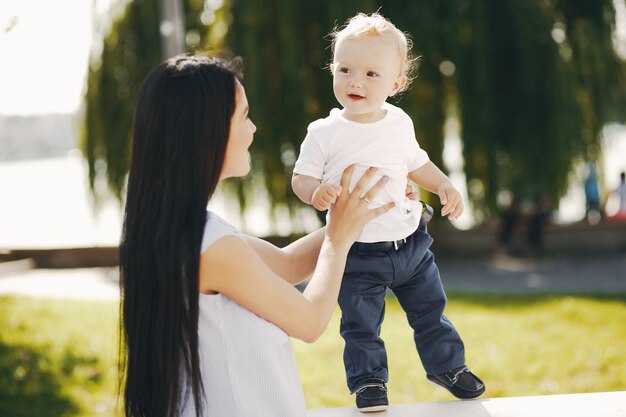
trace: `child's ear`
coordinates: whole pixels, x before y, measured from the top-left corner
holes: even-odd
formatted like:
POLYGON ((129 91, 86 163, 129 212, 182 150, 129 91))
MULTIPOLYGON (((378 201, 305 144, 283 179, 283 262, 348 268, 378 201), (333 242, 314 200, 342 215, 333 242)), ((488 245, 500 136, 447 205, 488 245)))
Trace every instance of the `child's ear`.
POLYGON ((333 75, 334 75, 334 72, 335 68, 334 63, 331 63, 329 66, 330 73, 333 75))
POLYGON ((403 74, 399 76, 398 76, 393 85, 392 92, 391 90, 390 96, 393 96, 405 86, 408 80, 406 76, 403 74))

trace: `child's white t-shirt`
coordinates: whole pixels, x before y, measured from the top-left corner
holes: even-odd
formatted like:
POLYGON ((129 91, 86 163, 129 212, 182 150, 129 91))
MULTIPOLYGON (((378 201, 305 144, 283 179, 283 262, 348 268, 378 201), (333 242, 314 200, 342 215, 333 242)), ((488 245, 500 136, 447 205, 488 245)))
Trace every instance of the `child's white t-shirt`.
MULTIPOLYGON (((392 201, 396 202, 396 207, 388 212, 370 221, 364 228, 358 239, 361 242, 373 242, 397 240, 406 237, 415 231, 419 225, 422 206, 420 202, 409 200, 405 195, 408 173, 421 167, 429 161, 427 153, 420 148, 415 137, 413 122, 402 109, 384 102, 385 118, 371 123, 360 123, 349 120, 342 116, 340 109, 332 109, 328 117, 314 121, 309 126, 294 168, 294 173, 319 179, 322 183, 339 184, 343 172, 351 163, 356 165, 350 186, 351 190, 368 167, 377 167, 378 171, 368 188, 384 175, 390 177, 384 188, 371 202, 369 207, 376 207, 392 201)), ((328 216, 333 216, 331 207, 328 216)))

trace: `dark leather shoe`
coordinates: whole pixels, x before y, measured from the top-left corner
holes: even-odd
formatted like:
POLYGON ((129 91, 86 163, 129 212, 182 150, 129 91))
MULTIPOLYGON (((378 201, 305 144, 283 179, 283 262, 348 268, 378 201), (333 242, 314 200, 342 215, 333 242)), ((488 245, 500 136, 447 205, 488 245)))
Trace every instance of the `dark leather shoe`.
POLYGON ((460 399, 470 399, 477 398, 485 392, 485 385, 478 377, 471 372, 467 366, 463 366, 446 373, 435 375, 427 374, 427 379, 430 381, 447 389, 451 394, 460 399))
POLYGON ((362 412, 367 412, 382 411, 388 408, 387 390, 385 383, 383 380, 371 378, 363 381, 361 383, 355 390, 356 398, 356 405, 358 410, 362 412))

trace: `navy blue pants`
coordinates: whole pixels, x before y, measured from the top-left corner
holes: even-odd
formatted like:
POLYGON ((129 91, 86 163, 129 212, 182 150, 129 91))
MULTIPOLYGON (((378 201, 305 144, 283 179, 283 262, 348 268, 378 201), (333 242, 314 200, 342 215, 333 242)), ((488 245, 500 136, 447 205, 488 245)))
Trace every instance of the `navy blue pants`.
POLYGON ((406 314, 410 325, 414 331, 414 340, 424 369, 430 374, 444 373, 465 364, 464 345, 453 325, 443 314, 446 303, 446 298, 433 254, 429 249, 433 238, 427 233, 426 224, 423 220, 417 231, 407 238, 406 244, 398 250, 392 249, 379 252, 362 252, 353 246, 349 253, 339 296, 339 303, 342 313, 340 332, 345 341, 344 360, 348 387, 352 393, 363 379, 378 378, 388 382, 388 371, 386 351, 380 332, 385 310, 385 295, 388 288, 393 291, 406 314))

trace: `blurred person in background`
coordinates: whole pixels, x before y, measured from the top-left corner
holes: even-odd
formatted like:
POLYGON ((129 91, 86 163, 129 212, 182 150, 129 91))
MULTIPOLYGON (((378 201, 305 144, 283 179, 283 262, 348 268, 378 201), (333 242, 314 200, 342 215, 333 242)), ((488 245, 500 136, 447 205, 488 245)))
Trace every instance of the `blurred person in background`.
POLYGON ((618 209, 616 214, 611 218, 621 220, 626 220, 626 172, 620 172, 620 181, 618 185, 612 193, 617 196, 618 204, 618 209))
POLYGON ((601 198, 600 189, 598 181, 597 169, 593 164, 589 163, 588 165, 588 173, 584 183, 584 188, 586 203, 586 208, 585 213, 588 223, 592 225, 599 223, 602 217, 601 198))

